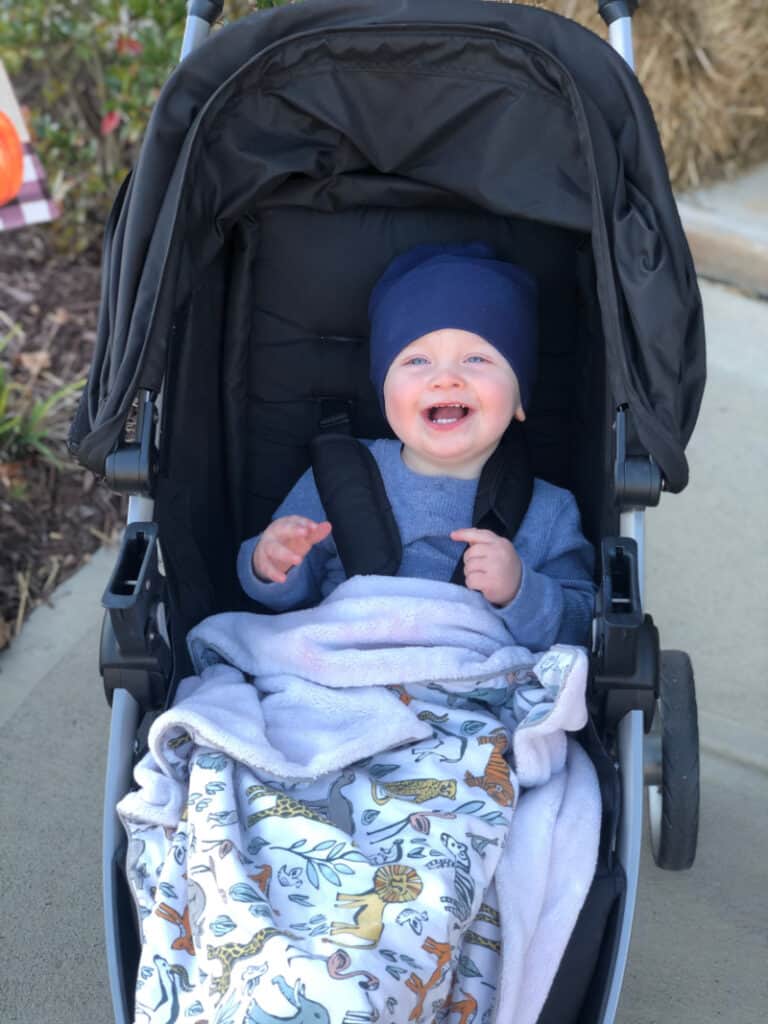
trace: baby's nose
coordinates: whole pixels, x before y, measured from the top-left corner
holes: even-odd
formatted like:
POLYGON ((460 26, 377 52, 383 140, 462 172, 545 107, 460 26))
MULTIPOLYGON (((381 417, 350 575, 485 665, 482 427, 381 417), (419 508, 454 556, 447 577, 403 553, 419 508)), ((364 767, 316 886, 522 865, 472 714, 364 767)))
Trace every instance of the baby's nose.
POLYGON ((436 368, 431 383, 433 387, 448 387, 461 386, 463 379, 458 367, 450 366, 441 366, 436 368))

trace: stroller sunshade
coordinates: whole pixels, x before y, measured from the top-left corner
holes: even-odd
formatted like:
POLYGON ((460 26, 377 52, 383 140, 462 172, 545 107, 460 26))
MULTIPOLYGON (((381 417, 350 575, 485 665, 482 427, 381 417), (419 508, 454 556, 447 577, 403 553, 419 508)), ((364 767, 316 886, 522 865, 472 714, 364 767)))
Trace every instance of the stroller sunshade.
POLYGON ((670 490, 681 490, 688 480, 684 448, 695 422, 704 382, 703 324, 694 271, 676 211, 652 114, 630 69, 594 35, 533 9, 471 1, 376 2, 349 4, 317 2, 243 20, 186 59, 167 84, 153 116, 135 174, 118 200, 107 232, 104 291, 96 352, 87 391, 72 430, 71 447, 79 461, 99 473, 121 434, 137 389, 160 390, 174 316, 236 225, 275 207, 300 207, 327 212, 370 207, 468 207, 591 233, 609 380, 616 405, 628 403, 639 442, 660 464, 670 490))

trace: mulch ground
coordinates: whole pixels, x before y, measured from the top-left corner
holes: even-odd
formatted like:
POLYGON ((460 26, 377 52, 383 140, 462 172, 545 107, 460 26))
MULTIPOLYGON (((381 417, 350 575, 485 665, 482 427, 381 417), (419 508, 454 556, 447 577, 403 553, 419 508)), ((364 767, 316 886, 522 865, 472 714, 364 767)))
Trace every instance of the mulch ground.
MULTIPOLYGON (((74 465, 66 451, 65 440, 77 400, 73 395, 56 406, 46 426, 46 440, 62 465, 58 466, 38 455, 9 461, 0 443, 0 649, 10 644, 30 611, 88 559, 101 544, 114 538, 124 519, 122 500, 109 492, 89 473, 74 465)), ((33 228, 0 234, 0 358, 15 386, 13 400, 18 404, 47 398, 67 383, 86 377, 95 339, 100 282, 97 252, 71 260, 50 252, 43 230, 33 228)))

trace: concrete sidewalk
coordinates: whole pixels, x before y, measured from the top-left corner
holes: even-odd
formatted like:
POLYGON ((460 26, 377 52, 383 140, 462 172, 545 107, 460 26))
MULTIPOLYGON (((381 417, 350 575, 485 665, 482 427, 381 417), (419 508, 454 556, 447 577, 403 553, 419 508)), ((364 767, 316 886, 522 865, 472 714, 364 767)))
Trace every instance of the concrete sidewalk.
POLYGON ((689 650, 696 673, 702 746, 707 750, 768 770, 768 690, 759 682, 768 658, 768 552, 764 532, 768 516, 768 475, 766 471, 766 439, 768 435, 768 303, 749 299, 726 287, 701 283, 708 338, 708 381, 699 421, 688 449, 691 483, 681 495, 663 496, 659 507, 646 514, 647 587, 646 606, 660 628, 663 647, 689 650))
POLYGON ((684 194, 679 198, 678 207, 699 275, 716 281, 733 285, 746 292, 761 296, 768 296, 768 163, 746 173, 731 181, 684 194))
POLYGON ((74 651, 86 649, 98 659, 98 639, 102 614, 100 600, 116 560, 117 548, 104 547, 98 550, 78 572, 57 588, 47 604, 40 605, 27 620, 19 636, 6 651, 0 653, 0 730, 29 699, 30 694, 42 680, 55 673, 59 665, 74 651))

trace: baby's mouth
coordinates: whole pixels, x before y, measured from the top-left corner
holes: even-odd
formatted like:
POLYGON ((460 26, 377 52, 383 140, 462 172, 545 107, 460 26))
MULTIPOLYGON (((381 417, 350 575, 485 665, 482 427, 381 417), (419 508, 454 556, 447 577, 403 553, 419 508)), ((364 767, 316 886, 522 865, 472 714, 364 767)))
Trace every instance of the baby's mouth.
POLYGON ((428 407, 423 414, 430 423, 440 426, 448 426, 456 424, 469 416, 472 410, 465 405, 458 403, 445 403, 428 407))

